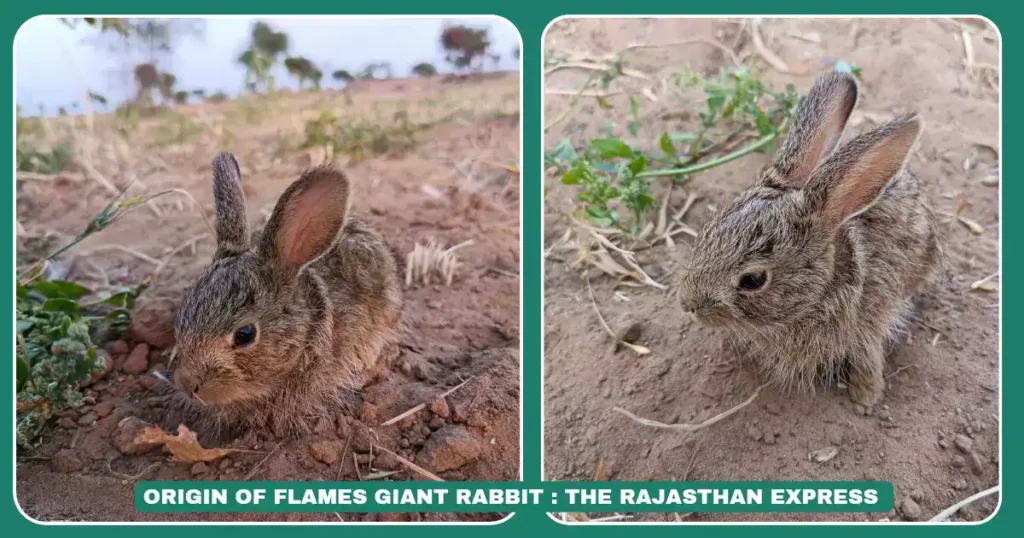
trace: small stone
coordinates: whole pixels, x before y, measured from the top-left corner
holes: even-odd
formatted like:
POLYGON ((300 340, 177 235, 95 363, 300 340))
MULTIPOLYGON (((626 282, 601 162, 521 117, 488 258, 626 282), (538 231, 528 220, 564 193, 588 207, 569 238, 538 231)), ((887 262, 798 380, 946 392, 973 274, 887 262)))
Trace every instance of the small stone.
POLYGON ((755 425, 750 425, 747 430, 747 434, 752 440, 757 441, 761 440, 763 436, 763 432, 755 425))
POLYGON ((137 345, 122 365, 122 371, 129 374, 137 375, 145 373, 148 369, 148 357, 149 349, 147 344, 143 343, 137 345))
POLYGON ((901 509, 903 517, 910 520, 917 520, 921 515, 921 508, 912 498, 908 497, 902 501, 901 509))
POLYGON ((921 502, 924 496, 924 491, 920 488, 915 488, 910 494, 910 498, 917 502, 921 502))
POLYGON ((373 442, 373 437, 366 425, 359 422, 353 423, 351 438, 351 446, 353 450, 358 453, 368 453, 371 449, 373 442))
POLYGON ((937 444, 943 449, 947 449, 949 445, 948 441, 944 439, 940 439, 937 444))
POLYGON ((70 417, 62 417, 57 421, 61 426, 67 429, 72 429, 77 427, 76 422, 70 417))
POLYGON ((973 447, 973 442, 970 438, 965 435, 960 434, 955 437, 954 442, 958 449, 962 452, 966 454, 971 452, 973 447))
POLYGON ((763 440, 765 444, 772 445, 776 444, 776 437, 775 435, 770 433, 766 433, 763 440))
POLYGON ((867 409, 862 405, 858 403, 854 403, 853 405, 853 409, 854 413, 858 416, 863 416, 867 414, 867 409))
POLYGON ((361 465, 369 466, 374 460, 374 456, 370 454, 356 454, 356 462, 361 465))
POLYGON ((957 478, 953 480, 951 486, 956 490, 962 490, 967 488, 967 482, 962 478, 957 478))
POLYGON ((128 353, 130 349, 128 343, 123 340, 117 340, 110 342, 107 346, 107 351, 115 358, 128 353))
POLYGON ((310 453, 314 459, 328 465, 332 464, 338 460, 338 449, 333 442, 315 442, 309 445, 310 453))
POLYGON ((388 471, 397 469, 400 467, 400 463, 396 456, 387 452, 382 452, 375 457, 374 464, 377 469, 388 471))
POLYGON ((440 417, 433 417, 429 423, 430 430, 436 430, 441 428, 446 424, 445 420, 440 417))
POLYGON ((157 302, 152 305, 133 311, 129 327, 129 337, 132 341, 144 343, 156 348, 164 349, 172 347, 175 343, 174 326, 174 311, 171 307, 159 306, 157 302))
POLYGON ((191 467, 191 475, 196 476, 200 475, 206 472, 208 469, 207 465, 203 462, 198 462, 191 467))
POLYGON ((769 402, 765 405, 765 409, 770 413, 774 415, 779 415, 781 411, 781 407, 778 403, 774 402, 769 402))
POLYGON ((129 455, 139 455, 144 454, 160 446, 160 442, 136 442, 136 438, 145 429, 153 425, 136 417, 126 417, 119 422, 113 436, 112 441, 115 447, 124 454, 129 455))
POLYGON ((83 468, 83 463, 71 449, 62 449, 55 454, 51 459, 50 464, 51 469, 55 472, 64 473, 70 473, 78 471, 83 468))
POLYGON ((449 406, 446 400, 442 398, 440 398, 433 401, 430 406, 431 411, 436 415, 441 418, 445 419, 449 418, 451 414, 449 406))
POLYGON ((417 463, 435 472, 443 472, 459 468, 475 461, 482 455, 482 449, 479 443, 469 432, 466 428, 458 425, 449 425, 435 432, 429 437, 424 446, 416 456, 417 463))
POLYGON ((363 402, 359 412, 360 421, 366 424, 377 424, 377 406, 367 402, 363 402))
POLYGON ((94 411, 99 418, 104 418, 110 414, 114 407, 114 403, 108 401, 98 403, 94 408, 94 411))
POLYGON ((400 438, 398 443, 401 448, 407 448, 411 445, 408 439, 404 437, 403 437, 401 438, 400 438))
POLYGON ((967 456, 967 462, 970 468, 975 475, 981 475, 984 471, 984 465, 977 453, 972 451, 967 456))
POLYGON ((80 426, 87 426, 91 425, 97 421, 99 417, 96 412, 90 411, 79 418, 77 422, 80 426))
POLYGON ((218 468, 222 471, 229 468, 231 464, 231 463, 230 459, 226 458, 225 458, 219 463, 218 468))
POLYGON ((954 468, 963 468, 965 465, 965 460, 962 456, 954 455, 952 459, 951 464, 954 468))

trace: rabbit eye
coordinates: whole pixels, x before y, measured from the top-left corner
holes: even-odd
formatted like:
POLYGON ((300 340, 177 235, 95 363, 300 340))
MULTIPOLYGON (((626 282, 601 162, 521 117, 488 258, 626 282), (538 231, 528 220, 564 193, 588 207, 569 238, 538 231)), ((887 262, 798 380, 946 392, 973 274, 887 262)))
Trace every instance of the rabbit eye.
POLYGON ((746 291, 753 291, 761 288, 767 280, 767 274, 763 271, 758 271, 760 272, 749 273, 742 275, 739 281, 739 288, 746 291))
POLYGON ((251 344, 255 338, 256 334, 256 328, 252 325, 248 325, 238 329, 234 335, 233 342, 235 347, 242 347, 251 344))

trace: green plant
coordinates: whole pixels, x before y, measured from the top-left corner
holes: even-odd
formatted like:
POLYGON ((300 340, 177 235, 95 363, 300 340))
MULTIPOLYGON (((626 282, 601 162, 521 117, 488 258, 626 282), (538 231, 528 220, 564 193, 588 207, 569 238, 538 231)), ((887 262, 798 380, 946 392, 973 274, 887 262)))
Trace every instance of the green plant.
POLYGON ((218 91, 208 97, 208 101, 216 103, 223 102, 228 100, 228 96, 224 92, 218 91))
POLYGON ((63 281, 39 281, 28 285, 16 284, 16 379, 17 411, 16 438, 19 445, 29 447, 50 419, 78 406, 82 397, 80 387, 107 370, 107 361, 98 351, 91 337, 100 326, 106 324, 125 326, 140 288, 123 288, 99 300, 87 301, 81 299, 91 291, 75 283, 63 281), (107 306, 107 314, 94 315, 90 312, 102 305, 107 306))
POLYGON ((332 73, 332 79, 342 82, 350 82, 356 78, 348 71, 343 69, 339 69, 332 73))
POLYGON ((39 150, 26 141, 19 140, 16 148, 17 169, 21 171, 36 172, 51 175, 58 174, 67 168, 73 161, 73 148, 70 140, 63 141, 49 150, 39 150))
MULTIPOLYGON (((724 68, 716 77, 707 79, 690 70, 682 70, 673 80, 681 93, 696 88, 702 90, 705 108, 698 113, 699 124, 694 132, 680 133, 663 132, 657 140, 661 155, 653 155, 614 136, 614 122, 606 124, 606 137, 592 140, 580 154, 567 138, 545 156, 546 164, 564 169, 560 183, 578 187, 577 198, 585 217, 598 226, 615 226, 638 234, 646 226, 647 213, 655 201, 651 189, 651 179, 659 177, 673 177, 678 182, 686 182, 691 175, 726 163, 757 151, 770 151, 779 133, 785 130, 801 98, 791 84, 783 91, 774 91, 751 73, 747 67, 724 68), (631 212, 630 220, 623 220, 615 208, 621 204, 631 212)), ((634 140, 640 135, 639 101, 630 97, 628 132, 634 140)), ((604 88, 623 67, 619 65, 604 76, 601 83, 604 88)), ((602 97, 597 102, 603 108, 612 108, 602 97)))
POLYGON ((126 102, 117 106, 114 113, 116 126, 122 134, 126 135, 134 131, 138 128, 140 117, 139 105, 133 102, 126 102))
POLYGON ((202 133, 203 127, 201 123, 184 114, 172 113, 165 122, 161 123, 154 132, 153 139, 153 145, 158 147, 173 144, 179 144, 187 142, 202 133))

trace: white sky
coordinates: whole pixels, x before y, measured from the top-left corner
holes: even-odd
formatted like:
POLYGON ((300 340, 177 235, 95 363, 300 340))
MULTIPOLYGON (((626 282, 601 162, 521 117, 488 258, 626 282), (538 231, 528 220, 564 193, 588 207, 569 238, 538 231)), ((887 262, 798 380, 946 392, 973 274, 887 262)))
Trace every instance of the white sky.
MULTIPOLYGON (((450 22, 488 28, 493 53, 502 55, 500 64, 486 63, 487 69, 518 70, 518 61, 513 59, 512 51, 520 45, 519 36, 513 25, 497 17, 437 18, 306 17, 302 18, 263 17, 259 18, 226 17, 206 19, 202 38, 189 38, 179 41, 170 55, 158 58, 158 69, 176 74, 179 90, 203 89, 209 94, 221 91, 235 96, 243 89, 244 69, 236 60, 247 47, 252 24, 258 19, 289 35, 289 55, 307 57, 325 73, 324 86, 331 86, 330 73, 339 68, 355 72, 370 62, 390 62, 395 76, 407 76, 412 66, 420 62, 431 62, 441 71, 451 71, 438 41, 442 27, 450 22)), ((96 42, 97 30, 82 24, 74 30, 56 19, 39 17, 26 22, 16 36, 16 99, 26 115, 38 114, 41 104, 49 116, 62 106, 70 110, 73 102, 83 100, 82 84, 106 97, 114 104, 134 95, 133 65, 147 61, 146 56, 111 49, 109 35, 105 42, 96 42)), ((294 87, 296 82, 279 66, 276 78, 279 85, 294 87)))

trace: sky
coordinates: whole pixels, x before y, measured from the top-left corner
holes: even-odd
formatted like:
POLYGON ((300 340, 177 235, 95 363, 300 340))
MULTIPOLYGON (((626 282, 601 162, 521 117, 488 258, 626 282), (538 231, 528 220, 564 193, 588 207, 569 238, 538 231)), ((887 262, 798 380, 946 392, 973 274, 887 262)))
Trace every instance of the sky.
MULTIPOLYGON (((258 19, 289 35, 289 55, 307 57, 325 73, 324 86, 331 87, 330 73, 340 68, 356 72, 368 63, 390 62, 395 76, 407 76, 412 66, 421 62, 431 62, 441 72, 451 71, 439 42, 440 31, 446 24, 455 23, 488 29, 492 52, 502 56, 498 65, 486 62, 487 70, 519 70, 519 64, 512 51, 521 45, 519 35, 513 25, 497 17, 431 18, 310 17, 306 18, 263 17, 259 18, 226 17, 201 19, 201 35, 180 37, 175 41, 171 52, 156 57, 158 69, 176 74, 178 90, 204 89, 208 95, 221 91, 234 96, 242 91, 245 70, 236 59, 247 48, 252 25, 258 19)), ((39 17, 26 22, 16 35, 15 46, 16 101, 25 115, 55 114, 60 106, 72 111, 72 103, 83 101, 87 89, 105 96, 112 106, 134 95, 133 66, 148 61, 149 54, 141 51, 126 51, 117 45, 113 34, 98 37, 98 30, 83 24, 73 29, 56 18, 39 17)), ((279 65, 275 74, 279 86, 296 88, 297 82, 279 65)))

